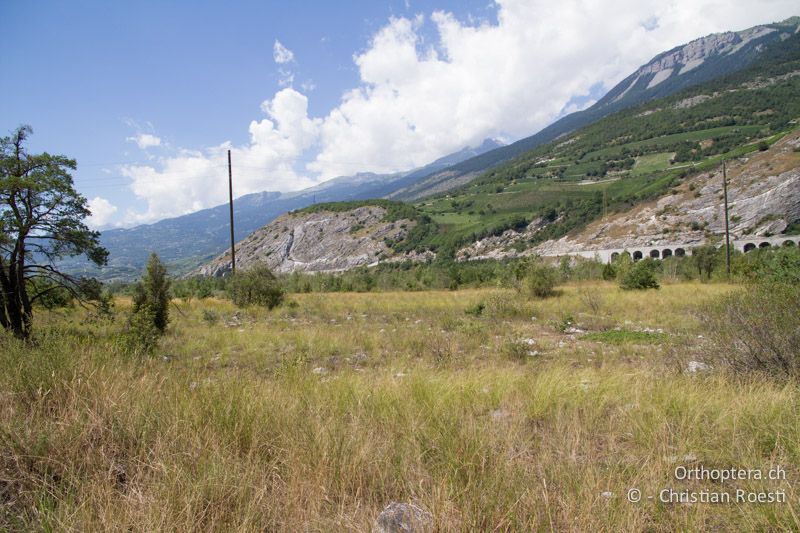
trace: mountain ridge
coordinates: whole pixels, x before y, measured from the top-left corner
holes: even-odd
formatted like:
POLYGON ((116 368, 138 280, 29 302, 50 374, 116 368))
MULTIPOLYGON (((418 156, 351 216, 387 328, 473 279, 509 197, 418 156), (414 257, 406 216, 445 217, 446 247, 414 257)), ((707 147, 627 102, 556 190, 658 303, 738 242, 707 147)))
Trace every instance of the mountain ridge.
MULTIPOLYGON (((214 257, 229 246, 230 235, 228 205, 223 204, 191 213, 129 228, 119 228, 101 232, 101 244, 110 251, 109 264, 100 269, 79 258, 66 259, 62 264, 72 274, 91 276, 104 280, 132 280, 139 276, 151 251, 157 252, 173 274, 181 275, 214 257)), ((442 157, 420 168, 390 174, 360 173, 350 176, 341 176, 304 190, 286 193, 267 191, 248 194, 234 199, 235 219, 235 240, 240 240, 284 213, 317 203, 382 197, 396 189, 410 184, 433 171, 500 146, 500 141, 487 139, 475 147, 467 147, 442 157)))
POLYGON ((566 115, 532 135, 497 149, 466 160, 425 178, 414 185, 391 194, 388 198, 409 201, 418 200, 448 191, 467 183, 479 174, 532 149, 552 141, 559 137, 611 114, 679 91, 745 68, 757 59, 765 44, 798 32, 800 28, 800 17, 792 17, 780 22, 760 25, 737 32, 724 32, 704 36, 659 54, 616 85, 593 105, 587 109, 566 115), (672 71, 661 79, 655 77, 664 72, 671 60, 673 66, 679 64, 683 70, 687 65, 693 67, 681 73, 672 71), (701 59, 700 64, 689 63, 701 59), (706 55, 700 54, 705 49, 706 55), (658 81, 651 86, 654 79, 658 81))

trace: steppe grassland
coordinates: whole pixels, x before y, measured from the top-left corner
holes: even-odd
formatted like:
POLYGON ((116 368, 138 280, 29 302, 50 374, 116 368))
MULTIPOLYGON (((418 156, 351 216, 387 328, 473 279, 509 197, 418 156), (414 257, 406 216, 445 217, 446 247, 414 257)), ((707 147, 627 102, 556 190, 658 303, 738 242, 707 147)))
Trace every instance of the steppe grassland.
POLYGON ((757 379, 734 379, 721 372, 684 373, 687 360, 702 358, 704 335, 697 318, 705 301, 736 288, 718 284, 668 284, 657 291, 625 292, 610 284, 597 282, 564 286, 557 297, 533 302, 507 290, 290 295, 290 303, 272 312, 255 309, 240 311, 224 300, 175 301, 170 330, 151 359, 124 356, 115 340, 129 303, 117 301, 117 322, 91 321, 81 310, 39 314, 40 344, 31 351, 4 337, 0 358, 0 422, 3 453, 0 459, 0 527, 66 530, 369 530, 372 520, 389 501, 412 501, 431 511, 440 530, 614 530, 799 529, 797 484, 800 474, 800 392, 796 386, 757 379), (630 487, 654 496, 669 486, 678 490, 734 488, 786 491, 788 504, 673 505, 627 502, 630 487), (675 481, 676 465, 711 467, 786 468, 787 481, 720 484, 675 481), (580 332, 613 329, 654 333, 650 342, 591 342, 580 332))

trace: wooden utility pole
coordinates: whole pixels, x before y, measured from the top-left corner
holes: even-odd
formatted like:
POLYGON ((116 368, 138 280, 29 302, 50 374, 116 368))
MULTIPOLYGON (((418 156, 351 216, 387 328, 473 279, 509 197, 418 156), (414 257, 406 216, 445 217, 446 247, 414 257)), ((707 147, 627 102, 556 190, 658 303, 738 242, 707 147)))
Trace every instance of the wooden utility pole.
POLYGON ((725 227, 726 249, 726 268, 728 277, 730 277, 731 271, 730 235, 729 232, 729 212, 728 203, 727 186, 726 163, 724 158, 722 162, 723 174, 724 207, 725 217, 725 227))
POLYGON ((229 201, 230 223, 231 254, 232 262, 232 275, 235 275, 236 267, 235 251, 234 228, 233 194, 232 193, 232 177, 231 154, 231 150, 227 150, 228 160, 229 188, 229 201))

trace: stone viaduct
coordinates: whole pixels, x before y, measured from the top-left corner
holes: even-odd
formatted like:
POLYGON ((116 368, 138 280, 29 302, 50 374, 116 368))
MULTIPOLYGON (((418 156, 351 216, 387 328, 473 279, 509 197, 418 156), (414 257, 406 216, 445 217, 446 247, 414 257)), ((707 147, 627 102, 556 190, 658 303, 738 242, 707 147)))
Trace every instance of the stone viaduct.
MULTIPOLYGON (((691 255, 692 248, 704 245, 702 243, 670 243, 665 244, 642 246, 633 246, 626 248, 591 250, 584 250, 553 255, 564 255, 584 257, 598 260, 605 263, 611 262, 621 254, 628 253, 634 261, 649 257, 655 259, 662 259, 672 256, 679 256, 691 255)), ((731 249, 746 253, 757 248, 765 248, 775 246, 800 246, 800 235, 782 235, 769 237, 753 237, 731 240, 731 249)))

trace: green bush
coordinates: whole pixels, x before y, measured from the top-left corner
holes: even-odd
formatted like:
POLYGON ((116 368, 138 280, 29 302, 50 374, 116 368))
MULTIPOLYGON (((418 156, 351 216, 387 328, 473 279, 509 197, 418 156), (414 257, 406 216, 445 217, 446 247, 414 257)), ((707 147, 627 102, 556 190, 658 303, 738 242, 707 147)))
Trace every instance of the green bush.
POLYGON ((281 304, 285 296, 284 289, 269 268, 264 265, 258 265, 247 271, 238 273, 232 278, 229 288, 232 301, 239 307, 254 305, 262 306, 271 309, 281 304))
POLYGON ((156 313, 148 304, 144 304, 131 314, 126 328, 121 337, 122 347, 125 352, 135 355, 147 355, 152 354, 162 333, 156 325, 156 313))
POLYGON ((602 273, 602 279, 606 281, 611 281, 615 279, 617 274, 616 270, 613 264, 608 263, 603 266, 602 273))
POLYGON ((560 277, 559 271, 555 268, 540 262, 536 262, 529 266, 522 281, 522 290, 529 296, 537 298, 545 298, 555 295, 555 288, 559 281, 560 277))
POLYGON ((773 248, 765 250, 762 253, 755 255, 758 263, 753 274, 753 278, 759 281, 770 283, 783 283, 787 284, 800 285, 800 249, 795 246, 789 247, 773 248))
POLYGON ((800 378, 800 286, 783 283, 761 283, 748 286, 744 289, 725 296, 705 309, 701 316, 712 343, 709 349, 712 357, 737 373, 757 372, 785 378, 800 378))
POLYGON ((621 288, 627 290, 659 289, 659 285, 655 274, 658 264, 652 259, 648 258, 635 263, 622 277, 620 283, 621 288))
POLYGON ((145 273, 142 278, 141 282, 137 283, 134 289, 133 300, 133 314, 135 315, 146 308, 148 312, 144 316, 152 316, 153 324, 160 333, 165 332, 169 319, 170 281, 167 276, 166 268, 155 253, 152 253, 147 264, 145 273))

